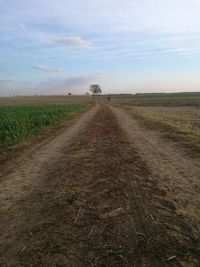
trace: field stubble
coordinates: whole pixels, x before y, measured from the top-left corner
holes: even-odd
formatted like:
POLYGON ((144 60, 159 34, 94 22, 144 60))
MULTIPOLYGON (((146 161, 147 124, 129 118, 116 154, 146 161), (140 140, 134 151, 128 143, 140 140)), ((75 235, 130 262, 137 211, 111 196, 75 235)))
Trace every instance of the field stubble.
POLYGON ((195 107, 188 106, 170 107, 157 106, 152 107, 142 106, 138 107, 134 106, 135 107, 126 106, 126 109, 130 111, 137 120, 142 124, 149 129, 154 129, 162 132, 164 136, 173 140, 184 147, 186 147, 190 153, 194 155, 200 153, 200 110, 195 107))

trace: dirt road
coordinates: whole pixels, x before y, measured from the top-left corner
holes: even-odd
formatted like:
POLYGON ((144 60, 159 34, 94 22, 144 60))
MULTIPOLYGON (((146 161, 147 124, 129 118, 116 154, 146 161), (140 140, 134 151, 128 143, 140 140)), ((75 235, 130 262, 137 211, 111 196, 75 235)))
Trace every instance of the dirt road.
POLYGON ((1 213, 0 222, 0 266, 198 266, 200 260, 199 215, 199 164, 185 157, 159 137, 158 133, 151 133, 144 130, 127 112, 120 109, 103 106, 99 106, 89 112, 73 126, 64 131, 49 143, 42 144, 30 153, 24 154, 24 162, 17 166, 15 171, 2 177, 0 188, 1 213), (176 162, 172 160, 170 152, 176 157, 176 162))
POLYGON ((183 215, 187 215, 197 222, 200 217, 200 162, 199 158, 192 158, 188 157, 184 149, 178 148, 171 142, 162 137, 162 131, 150 130, 146 128, 143 124, 138 121, 128 112, 120 108, 112 108, 113 111, 118 118, 120 125, 126 132, 130 140, 138 150, 142 158, 144 158, 153 175, 158 176, 159 178, 159 186, 166 190, 167 190, 167 197, 171 199, 176 206, 176 211, 183 215))

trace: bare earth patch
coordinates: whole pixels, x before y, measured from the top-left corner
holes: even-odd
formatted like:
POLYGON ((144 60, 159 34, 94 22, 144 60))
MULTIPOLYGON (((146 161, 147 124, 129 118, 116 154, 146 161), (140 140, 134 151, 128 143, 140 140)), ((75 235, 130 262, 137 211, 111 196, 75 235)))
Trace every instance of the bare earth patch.
MULTIPOLYGON (((47 158, 48 146, 40 148, 41 163, 34 154, 30 166, 22 166, 25 170, 23 181, 23 187, 20 194, 15 199, 15 193, 7 187, 7 196, 4 200, 5 208, 1 208, 0 241, 1 265, 6 266, 197 266, 200 259, 199 240, 199 225, 197 219, 190 218, 179 211, 178 207, 168 195, 169 187, 161 181, 159 175, 154 173, 142 157, 139 149, 133 145, 131 140, 122 129, 116 117, 108 107, 101 106, 80 131, 70 142, 64 137, 58 139, 55 148, 51 145, 50 154, 47 158), (26 179, 34 182, 26 188, 26 179)), ((4 181, 1 186, 2 193, 6 188, 4 181)), ((22 184, 20 179, 15 186, 22 184)), ((15 173, 9 179, 15 179, 15 173)), ((116 113, 119 119, 120 114, 116 113)))

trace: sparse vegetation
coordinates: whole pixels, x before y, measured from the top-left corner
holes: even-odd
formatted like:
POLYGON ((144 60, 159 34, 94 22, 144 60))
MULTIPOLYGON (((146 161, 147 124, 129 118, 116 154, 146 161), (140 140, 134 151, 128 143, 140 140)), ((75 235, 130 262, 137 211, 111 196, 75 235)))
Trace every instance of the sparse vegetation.
POLYGON ((188 93, 156 93, 148 94, 124 95, 118 95, 112 96, 112 103, 115 105, 119 105, 125 107, 131 111, 135 118, 136 118, 147 127, 155 129, 164 132, 165 136, 181 144, 188 148, 193 152, 200 152, 200 92, 192 92, 188 93))
POLYGON ((112 95, 112 101, 118 103, 137 106, 196 106, 196 107, 200 106, 200 92, 194 92, 190 93, 159 93, 145 94, 125 95, 112 95))
POLYGON ((144 106, 146 107, 134 107, 130 108, 131 112, 141 121, 142 120, 145 125, 152 128, 164 131, 165 135, 170 138, 176 141, 181 143, 186 146, 191 148, 193 150, 200 152, 200 111, 198 108, 190 106, 172 107, 150 107, 144 106))

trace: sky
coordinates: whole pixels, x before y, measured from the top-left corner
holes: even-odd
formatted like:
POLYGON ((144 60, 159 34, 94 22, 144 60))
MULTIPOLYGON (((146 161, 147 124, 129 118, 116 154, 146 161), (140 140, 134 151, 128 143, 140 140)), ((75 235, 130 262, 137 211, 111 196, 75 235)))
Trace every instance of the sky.
POLYGON ((0 0, 0 95, 6 95, 63 94, 85 94, 89 89, 89 84, 99 83, 104 93, 132 93, 200 91, 200 0, 103 0, 99 1, 87 0, 0 0))

